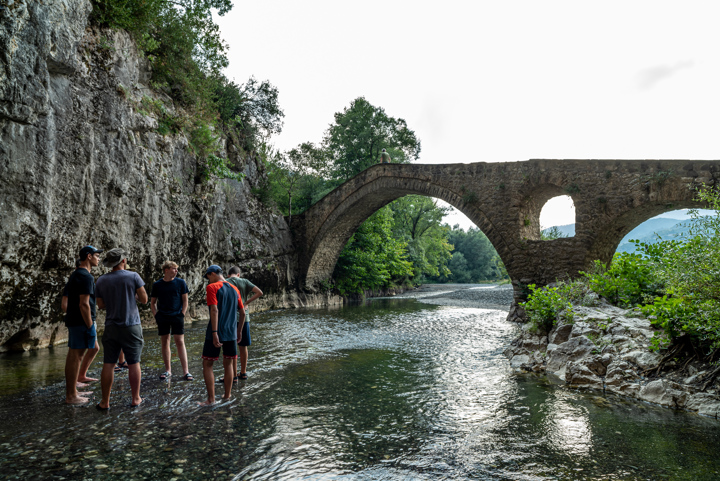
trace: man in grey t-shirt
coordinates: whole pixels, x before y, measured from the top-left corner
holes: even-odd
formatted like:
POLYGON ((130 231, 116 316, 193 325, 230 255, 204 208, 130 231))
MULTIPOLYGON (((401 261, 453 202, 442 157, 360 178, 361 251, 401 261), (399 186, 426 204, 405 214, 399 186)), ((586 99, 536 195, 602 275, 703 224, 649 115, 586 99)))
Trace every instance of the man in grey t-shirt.
POLYGON ((132 399, 131 406, 136 408, 142 401, 140 394, 141 371, 140 362, 142 349, 144 344, 140 316, 136 301, 145 304, 148 300, 143 281, 136 272, 128 271, 127 252, 119 248, 109 250, 102 263, 107 267, 112 267, 112 271, 100 277, 96 283, 96 299, 98 308, 106 310, 105 327, 102 339, 104 350, 104 363, 101 378, 102 400, 96 407, 100 410, 109 410, 110 393, 114 378, 114 368, 122 349, 128 365, 132 399))

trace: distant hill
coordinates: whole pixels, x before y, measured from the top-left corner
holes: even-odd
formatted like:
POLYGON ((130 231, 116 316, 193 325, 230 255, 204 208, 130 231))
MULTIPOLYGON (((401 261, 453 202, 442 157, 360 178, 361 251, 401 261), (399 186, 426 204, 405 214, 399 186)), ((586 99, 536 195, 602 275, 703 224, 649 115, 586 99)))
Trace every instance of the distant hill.
MULTIPOLYGON (((638 240, 645 243, 654 243, 658 242, 658 235, 664 240, 677 239, 687 232, 689 228, 689 221, 670 218, 655 217, 639 225, 621 240, 616 252, 635 252, 635 245, 628 242, 631 240, 638 240)), ((575 224, 570 224, 556 227, 566 236, 571 237, 575 235, 575 224)), ((550 229, 544 229, 543 232, 547 232, 550 229)))

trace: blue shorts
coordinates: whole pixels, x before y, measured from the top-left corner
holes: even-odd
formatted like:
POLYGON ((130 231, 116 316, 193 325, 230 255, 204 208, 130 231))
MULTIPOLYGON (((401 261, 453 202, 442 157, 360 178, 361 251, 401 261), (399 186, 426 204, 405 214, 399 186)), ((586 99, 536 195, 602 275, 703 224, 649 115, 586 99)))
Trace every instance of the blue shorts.
POLYGON ((95 348, 97 336, 96 331, 96 325, 93 321, 92 327, 88 329, 86 326, 76 326, 68 327, 69 334, 68 343, 68 347, 72 349, 91 349, 95 348))
POLYGON ((242 336, 240 336, 240 332, 238 332, 238 340, 237 344, 240 346, 251 346, 251 339, 249 327, 249 322, 245 322, 242 331, 242 336))

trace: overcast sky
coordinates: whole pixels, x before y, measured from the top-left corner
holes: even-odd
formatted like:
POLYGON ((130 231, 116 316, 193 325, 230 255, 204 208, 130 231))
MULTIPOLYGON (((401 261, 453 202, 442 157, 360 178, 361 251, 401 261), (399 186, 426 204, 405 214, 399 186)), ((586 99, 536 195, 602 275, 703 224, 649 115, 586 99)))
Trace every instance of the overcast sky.
MULTIPOLYGON (((273 142, 282 151, 305 141, 319 142, 336 112, 348 106, 352 99, 363 96, 392 116, 404 118, 422 141, 421 163, 521 161, 533 158, 717 159, 720 121, 720 37, 716 1, 498 1, 307 1, 265 0, 258 2, 236 2, 233 11, 218 19, 223 38, 230 44, 228 76, 240 84, 252 75, 277 85, 285 115, 284 131, 273 142)), ((546 225, 574 223, 574 215, 562 217, 567 204, 542 222, 546 225)))

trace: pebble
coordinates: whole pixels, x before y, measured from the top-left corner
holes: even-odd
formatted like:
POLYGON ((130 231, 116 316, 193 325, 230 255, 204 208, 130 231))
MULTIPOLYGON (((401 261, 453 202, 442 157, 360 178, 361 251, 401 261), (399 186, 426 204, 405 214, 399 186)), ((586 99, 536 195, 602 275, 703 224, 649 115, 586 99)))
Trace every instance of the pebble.
POLYGON ((69 462, 69 458, 66 457, 64 458, 57 459, 57 462, 63 464, 65 464, 69 462))
POLYGON ((103 470, 108 468, 108 465, 104 464, 99 464, 95 466, 96 471, 97 470, 103 470))
POLYGON ((183 473, 183 469, 181 468, 176 468, 172 470, 173 474, 180 475, 183 473))
POLYGON ((185 459, 179 459, 175 460, 175 463, 178 464, 183 464, 187 462, 187 460, 185 459))

